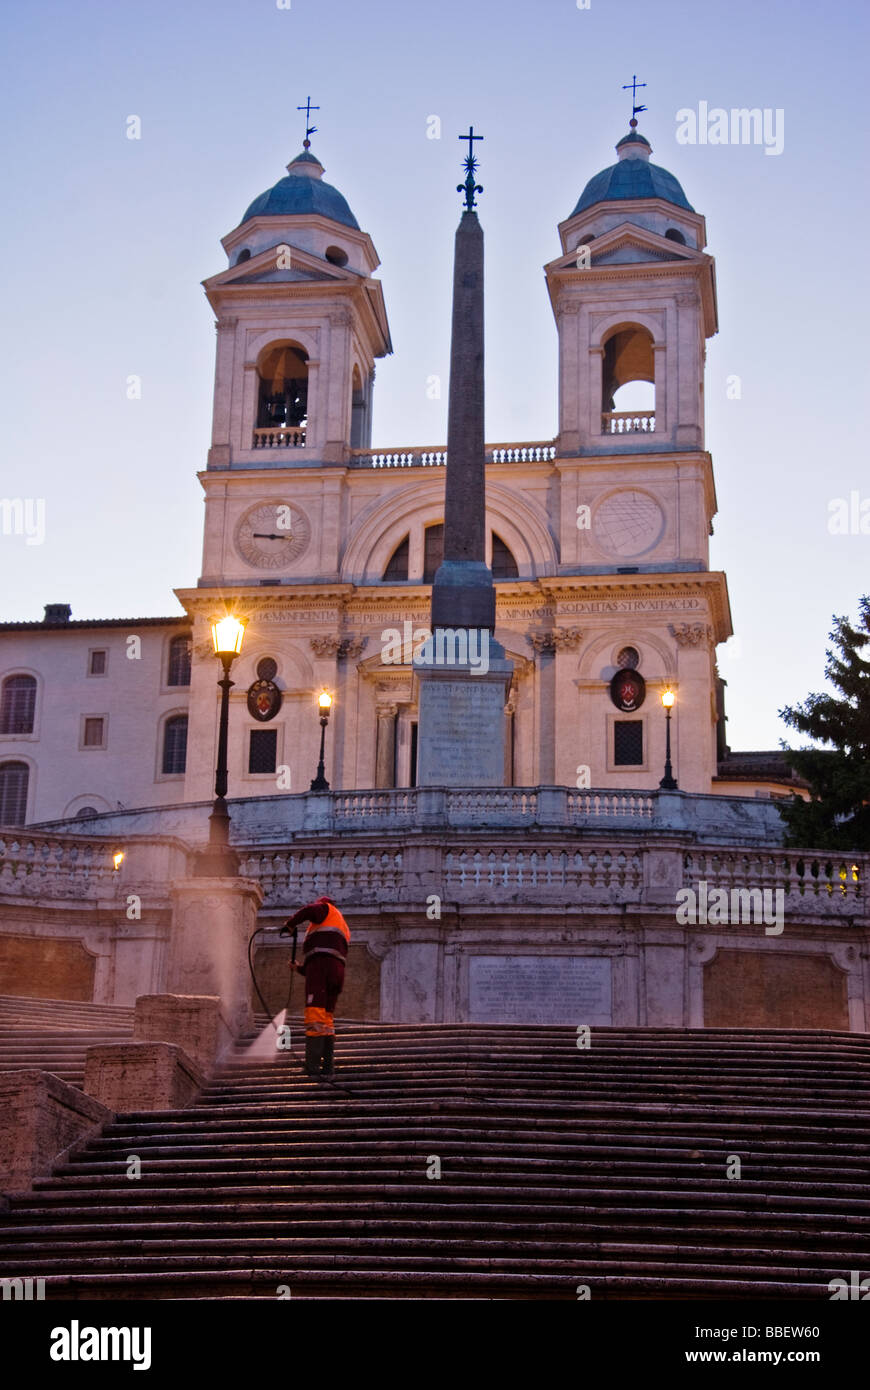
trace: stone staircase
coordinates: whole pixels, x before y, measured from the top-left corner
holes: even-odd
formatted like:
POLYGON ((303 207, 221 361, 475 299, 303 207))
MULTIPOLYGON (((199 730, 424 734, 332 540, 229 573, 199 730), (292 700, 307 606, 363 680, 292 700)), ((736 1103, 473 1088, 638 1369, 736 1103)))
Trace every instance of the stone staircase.
POLYGON ((45 1277, 47 1298, 275 1298, 284 1285, 294 1298, 578 1299, 578 1285, 588 1285, 592 1299, 829 1299, 828 1281, 856 1269, 870 1276, 870 1037, 840 1033, 742 1030, 593 1029, 590 1049, 581 1051, 570 1027, 346 1024, 339 1030, 336 1085, 302 1078, 298 1042, 291 1056, 275 1051, 269 1035, 249 1054, 241 1047, 217 1070, 195 1107, 181 1111, 126 1114, 0 1217, 0 1276, 45 1277), (141 1159, 141 1178, 126 1178, 131 1154, 141 1159), (727 1177, 730 1154, 743 1163, 740 1179, 727 1177))
POLYGON ((133 1036, 133 1009, 120 1007, 60 1000, 0 995, 0 1071, 36 1068, 51 1072, 70 1084, 82 1087, 86 1052, 90 1046, 100 1043, 118 1042, 133 1036))

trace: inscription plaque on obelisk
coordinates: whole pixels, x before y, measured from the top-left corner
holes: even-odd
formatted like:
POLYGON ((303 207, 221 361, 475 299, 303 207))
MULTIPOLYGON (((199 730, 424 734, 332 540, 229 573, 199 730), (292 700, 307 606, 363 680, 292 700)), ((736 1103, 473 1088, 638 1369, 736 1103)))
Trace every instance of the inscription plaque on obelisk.
POLYGON ((469 153, 465 161, 466 181, 459 189, 467 199, 455 240, 443 561, 433 580, 431 616, 432 637, 413 660, 419 685, 418 786, 504 786, 504 709, 513 666, 493 636, 495 624, 495 593, 491 571, 485 561, 486 514, 485 505, 483 234, 475 210, 475 193, 483 191, 475 182, 474 132, 469 128, 469 153))

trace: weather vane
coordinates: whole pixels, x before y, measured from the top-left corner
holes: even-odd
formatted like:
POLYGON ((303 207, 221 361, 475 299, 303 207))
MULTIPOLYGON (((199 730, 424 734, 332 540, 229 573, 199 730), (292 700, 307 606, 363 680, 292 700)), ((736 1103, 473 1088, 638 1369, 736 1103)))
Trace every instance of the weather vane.
POLYGON ((312 110, 320 110, 319 106, 312 106, 309 95, 305 106, 298 106, 297 110, 306 111, 306 132, 303 146, 306 150, 310 148, 310 135, 317 132, 317 127, 307 124, 310 120, 310 114, 312 110))
POLYGON ((636 104, 637 87, 646 87, 646 82, 638 83, 635 75, 633 75, 632 84, 623 84, 623 90, 632 90, 632 117, 629 123, 632 129, 636 128, 638 124, 636 117, 638 114, 647 110, 646 106, 636 104))
POLYGON ((457 191, 465 194, 466 204, 466 210, 472 210, 476 207, 474 194, 483 192, 483 187, 476 184, 475 175, 477 168, 477 161, 473 153, 473 142, 485 138, 479 135, 474 135, 473 126, 470 126, 468 134, 459 136, 459 140, 468 140, 469 152, 464 161, 464 167, 466 171, 466 178, 464 184, 457 185, 457 191))

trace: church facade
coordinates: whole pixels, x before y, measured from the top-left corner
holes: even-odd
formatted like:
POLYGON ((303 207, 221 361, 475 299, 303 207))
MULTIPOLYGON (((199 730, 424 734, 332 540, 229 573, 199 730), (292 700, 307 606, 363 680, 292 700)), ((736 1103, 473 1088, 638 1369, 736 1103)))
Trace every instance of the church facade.
MULTIPOLYGON (((374 243, 308 148, 272 188, 255 199, 223 244, 228 267, 203 282, 218 330, 212 439, 200 480, 206 497, 202 572, 195 586, 177 589, 183 618, 73 622, 67 605, 48 605, 44 623, 0 623, 0 823, 22 824, 207 800, 213 787, 218 705, 210 623, 228 609, 247 619, 244 648, 233 669, 229 746, 230 796, 269 797, 306 790, 317 760, 319 691, 333 695, 325 771, 334 790, 408 788, 416 785, 418 685, 411 658, 428 633, 430 588, 443 548, 445 449, 371 446, 375 361, 393 351, 374 243)), ((634 130, 617 144, 617 162, 590 180, 559 232, 560 253, 544 268, 559 341, 559 419, 553 439, 486 446, 487 553, 497 588, 496 636, 513 665, 505 722, 504 785, 655 789, 664 769, 666 723, 660 695, 673 691, 672 758, 680 788, 690 793, 787 794, 789 776, 773 754, 762 764, 728 759, 716 649, 732 632, 725 576, 709 569, 709 538, 716 509, 712 464, 704 439, 704 343, 717 329, 715 269, 703 222, 672 175, 650 162, 650 143, 634 130)))

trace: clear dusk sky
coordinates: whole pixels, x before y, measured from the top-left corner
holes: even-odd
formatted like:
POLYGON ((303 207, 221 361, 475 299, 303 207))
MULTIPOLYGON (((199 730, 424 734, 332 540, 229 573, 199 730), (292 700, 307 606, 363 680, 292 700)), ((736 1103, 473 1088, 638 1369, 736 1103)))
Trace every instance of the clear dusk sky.
POLYGON ((615 161, 613 145, 627 131, 632 73, 646 81, 641 129, 707 223, 709 250, 717 259, 720 333, 707 344, 707 430, 719 500, 711 562, 728 573, 735 637, 719 653, 728 688, 728 739, 734 749, 774 747, 785 731, 775 711, 820 687, 831 613, 851 612, 870 585, 870 535, 829 533, 829 504, 836 498, 870 502, 867 318, 867 58, 870 10, 864 0, 717 0, 591 0, 587 10, 572 0, 440 0, 440 4, 372 0, 149 0, 145 4, 51 1, 7 8, 4 20, 4 331, 0 345, 3 418, 1 496, 46 499, 45 543, 0 534, 0 617, 38 620, 46 602, 70 602, 74 617, 150 616, 181 611, 171 590, 194 583, 200 571, 202 496, 197 478, 209 443, 215 333, 200 281, 227 265, 218 239, 236 226, 249 201, 282 177, 304 134, 298 103, 318 102, 313 148, 377 247, 395 352, 376 369, 374 444, 397 447, 445 440, 452 241, 460 209, 461 130, 480 130, 480 211, 487 247, 487 438, 492 441, 546 440, 556 434, 556 335, 541 267, 560 252, 556 224, 569 215, 588 177, 615 161), (760 145, 678 145, 676 112, 700 104, 784 111, 784 151, 770 157, 760 145), (441 401, 427 399, 426 380, 437 373, 445 383, 441 401), (139 374, 143 398, 129 402, 125 381, 139 374), (426 139, 431 114, 442 118, 442 139, 426 139), (126 138, 130 115, 141 117, 142 139, 126 138), (728 400, 725 381, 737 375, 742 395, 728 400))

